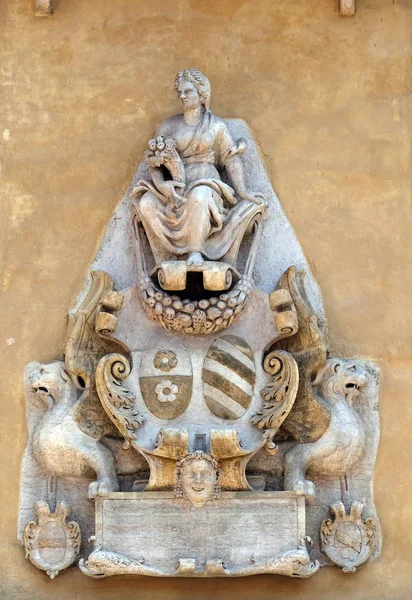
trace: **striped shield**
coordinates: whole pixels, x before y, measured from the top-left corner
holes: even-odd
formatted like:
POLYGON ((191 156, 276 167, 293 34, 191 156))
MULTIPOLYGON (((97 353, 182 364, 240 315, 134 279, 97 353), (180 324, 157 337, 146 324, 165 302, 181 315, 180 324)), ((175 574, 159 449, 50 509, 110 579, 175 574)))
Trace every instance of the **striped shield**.
POLYGON ((209 348, 204 362, 202 375, 204 396, 207 404, 213 414, 223 419, 237 419, 243 415, 249 407, 252 399, 256 375, 253 353, 248 345, 237 336, 225 335, 215 340, 209 348))

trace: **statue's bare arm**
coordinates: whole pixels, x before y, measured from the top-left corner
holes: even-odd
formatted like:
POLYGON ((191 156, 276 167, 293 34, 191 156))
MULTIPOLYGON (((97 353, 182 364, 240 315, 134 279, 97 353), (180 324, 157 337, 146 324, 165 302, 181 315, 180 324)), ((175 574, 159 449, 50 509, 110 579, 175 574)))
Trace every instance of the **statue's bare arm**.
POLYGON ((263 204, 265 201, 263 195, 253 192, 249 192, 246 188, 243 165, 241 159, 238 155, 230 157, 225 161, 225 166, 229 181, 237 196, 241 199, 248 200, 257 204, 263 204))

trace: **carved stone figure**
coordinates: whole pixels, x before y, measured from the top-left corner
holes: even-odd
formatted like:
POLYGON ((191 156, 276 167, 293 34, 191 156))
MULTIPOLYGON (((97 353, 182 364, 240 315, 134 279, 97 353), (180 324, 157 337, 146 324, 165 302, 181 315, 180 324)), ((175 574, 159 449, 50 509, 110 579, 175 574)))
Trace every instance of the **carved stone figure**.
POLYGON ((190 454, 185 457, 176 463, 174 492, 176 497, 183 497, 190 501, 195 507, 200 508, 208 501, 218 498, 220 491, 219 478, 220 480, 220 471, 218 461, 209 454, 197 450, 194 454, 190 454))
POLYGON ((91 499, 118 489, 118 483, 113 455, 110 450, 101 443, 82 432, 73 418, 73 413, 77 400, 77 391, 71 379, 62 362, 57 361, 46 365, 31 363, 27 366, 26 386, 35 393, 45 403, 46 411, 33 436, 33 452, 41 467, 54 476, 88 477, 95 473, 98 478, 89 485, 89 495, 91 499))
POLYGON ((340 359, 329 359, 323 369, 319 372, 313 385, 318 388, 321 396, 329 406, 331 417, 330 423, 327 430, 318 441, 307 444, 298 444, 288 451, 285 456, 285 466, 284 483, 285 489, 303 492, 309 497, 313 497, 315 493, 313 482, 304 478, 307 469, 313 474, 325 477, 340 477, 350 472, 363 454, 366 440, 362 421, 352 404, 366 383, 367 377, 365 370, 353 361, 347 361, 340 359))
POLYGON ((230 326, 242 311, 251 288, 251 278, 260 236, 259 223, 268 203, 263 195, 247 189, 240 155, 247 149, 244 138, 234 141, 224 121, 210 111, 211 88, 208 79, 196 69, 187 69, 176 76, 175 89, 183 107, 183 114, 175 115, 162 123, 155 139, 149 140, 149 148, 145 156, 151 178, 139 181, 132 194, 136 199, 134 207, 134 222, 140 277, 139 288, 147 314, 167 328, 196 334, 209 333, 230 326), (141 237, 144 233, 148 239, 155 265, 150 274, 158 280, 159 289, 151 278, 145 260, 141 237), (241 273, 237 265, 239 250, 247 236, 252 238, 247 262, 241 273), (227 294, 197 299, 196 294, 200 291, 222 292, 228 290, 227 294), (178 292, 185 290, 188 297, 179 296, 178 292), (141 232, 138 223, 144 228, 141 232))
POLYGON ((175 257, 187 257, 187 265, 200 267, 205 259, 215 261, 222 259, 244 231, 245 226, 258 211, 256 205, 265 205, 262 195, 248 191, 245 186, 242 164, 239 157, 246 149, 245 139, 233 140, 223 120, 210 111, 211 88, 208 79, 196 69, 188 69, 176 74, 175 89, 183 108, 183 113, 167 119, 159 128, 157 140, 148 141, 151 155, 147 159, 150 166, 151 181, 140 181, 134 192, 139 198, 137 211, 149 239, 156 263, 175 257), (231 186, 222 180, 217 167, 225 170, 231 186), (169 160, 173 150, 173 162, 178 168, 171 167, 169 160))

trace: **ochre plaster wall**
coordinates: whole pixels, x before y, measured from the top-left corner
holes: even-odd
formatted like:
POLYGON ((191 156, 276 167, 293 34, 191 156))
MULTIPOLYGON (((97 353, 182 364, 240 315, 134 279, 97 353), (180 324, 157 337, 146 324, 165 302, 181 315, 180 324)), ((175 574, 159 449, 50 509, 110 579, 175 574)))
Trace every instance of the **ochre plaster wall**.
POLYGON ((2 353, 1 508, 0 558, 2 598, 44 600, 138 598, 148 600, 205 598, 335 600, 409 600, 412 596, 412 519, 410 450, 412 425, 411 290, 411 106, 409 97, 412 5, 406 0, 358 0, 355 18, 339 18, 332 0, 59 0, 54 17, 36 20, 32 0, 4 0, 0 3, 1 77, 0 113, 3 295, 1 338, 2 353), (383 369, 380 396, 382 433, 375 478, 376 503, 383 527, 384 543, 381 558, 352 576, 329 567, 307 581, 260 577, 238 580, 192 580, 120 579, 92 581, 73 568, 53 581, 26 561, 15 537, 20 463, 26 439, 25 411, 22 384, 23 366, 30 360, 50 361, 59 355, 65 333, 66 313, 80 287, 111 213, 124 192, 156 123, 179 109, 171 89, 175 71, 193 65, 208 74, 213 86, 212 109, 220 115, 247 119, 261 145, 270 178, 322 287, 334 347, 343 355, 372 357, 383 369))

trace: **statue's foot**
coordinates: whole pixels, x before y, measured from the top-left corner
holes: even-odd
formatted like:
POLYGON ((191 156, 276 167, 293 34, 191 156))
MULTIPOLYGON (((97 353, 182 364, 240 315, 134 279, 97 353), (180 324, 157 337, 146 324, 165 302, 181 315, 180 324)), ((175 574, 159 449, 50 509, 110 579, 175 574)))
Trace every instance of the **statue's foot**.
POLYGON ((303 493, 307 498, 312 499, 315 497, 315 487, 312 481, 304 479, 296 479, 288 489, 295 492, 299 493, 303 493))
POLYGON ((200 266, 202 265, 204 261, 202 255, 198 252, 192 252, 189 256, 187 260, 187 265, 189 266, 193 265, 194 266, 200 266))
POLYGON ((88 495, 90 499, 94 500, 98 496, 104 496, 112 492, 118 491, 118 485, 117 481, 113 478, 109 477, 102 477, 96 481, 92 482, 89 486, 88 495))

